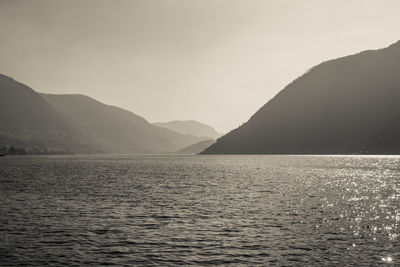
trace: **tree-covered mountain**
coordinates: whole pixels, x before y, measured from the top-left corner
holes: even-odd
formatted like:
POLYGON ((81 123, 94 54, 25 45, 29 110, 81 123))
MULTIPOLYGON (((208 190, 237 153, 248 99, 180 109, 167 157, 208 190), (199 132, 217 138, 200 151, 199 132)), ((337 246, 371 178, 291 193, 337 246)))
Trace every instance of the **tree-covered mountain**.
POLYGON ((206 149, 203 153, 208 154, 335 154, 371 153, 380 154, 400 154, 400 41, 384 49, 366 51, 353 55, 325 62, 313 68, 290 84, 252 116, 248 122, 219 139, 215 144, 206 149))
POLYGON ((154 124, 154 125, 172 130, 179 133, 193 135, 201 137, 207 137, 212 139, 216 139, 220 137, 221 136, 213 127, 203 123, 196 121, 192 120, 188 120, 182 121, 174 120, 176 121, 152 123, 154 124))
POLYGON ((74 128, 78 129, 79 133, 84 137, 84 142, 101 150, 108 153, 163 153, 172 152, 197 142, 204 140, 204 138, 200 138, 195 136, 180 134, 170 130, 155 126, 151 124, 143 118, 129 111, 117 107, 104 104, 87 96, 81 95, 61 95, 41 94, 41 96, 53 106, 74 128))
POLYGON ((0 145, 15 146, 25 147, 31 150, 38 150, 45 149, 49 150, 78 151, 94 151, 91 148, 87 147, 79 142, 80 138, 78 133, 56 109, 31 88, 8 77, 0 74, 0 145))
POLYGON ((39 94, 29 87, 6 76, 0 74, 0 146, 8 151, 13 148, 23 149, 27 154, 66 153, 173 153, 180 149, 208 138, 181 134, 151 124, 141 117, 123 109, 101 103, 89 97, 81 95, 57 95, 39 94))

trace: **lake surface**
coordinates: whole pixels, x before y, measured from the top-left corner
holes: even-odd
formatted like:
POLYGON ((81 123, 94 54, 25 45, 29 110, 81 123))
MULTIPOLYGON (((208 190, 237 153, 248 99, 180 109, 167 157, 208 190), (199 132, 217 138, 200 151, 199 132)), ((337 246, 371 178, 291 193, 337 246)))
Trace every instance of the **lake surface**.
POLYGON ((186 265, 303 265, 312 266, 400 264, 400 157, 388 156, 32 156, 0 158, 0 265, 85 265, 158 265, 163 266, 186 265))

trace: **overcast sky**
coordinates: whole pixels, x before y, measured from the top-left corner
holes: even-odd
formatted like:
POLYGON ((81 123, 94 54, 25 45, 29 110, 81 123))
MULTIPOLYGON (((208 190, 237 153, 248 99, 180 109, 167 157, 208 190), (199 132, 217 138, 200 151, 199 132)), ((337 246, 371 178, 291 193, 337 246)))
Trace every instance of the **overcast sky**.
POLYGON ((240 125, 288 83, 314 65, 326 60, 366 50, 385 47, 400 39, 400 0, 380 0, 274 0, 134 0, 127 1, 109 0, 45 0, 0 0, 0 72, 28 85, 37 91, 49 93, 82 93, 106 103, 122 107, 142 116, 151 122, 158 121, 193 119, 212 125, 220 132, 226 132, 240 125))

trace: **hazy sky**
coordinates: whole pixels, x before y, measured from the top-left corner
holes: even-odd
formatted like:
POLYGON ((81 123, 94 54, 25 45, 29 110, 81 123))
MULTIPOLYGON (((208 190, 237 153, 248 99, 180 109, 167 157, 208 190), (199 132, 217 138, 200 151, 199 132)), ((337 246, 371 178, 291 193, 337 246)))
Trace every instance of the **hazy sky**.
POLYGON ((106 103, 126 108, 152 122, 180 119, 194 119, 210 124, 220 131, 225 132, 240 125, 288 83, 314 65, 326 60, 366 50, 384 47, 400 39, 400 0, 390 0, 289 0, 132 0, 128 1, 108 0, 45 0, 0 0, 0 72, 27 84, 37 91, 52 93, 83 93, 106 103))

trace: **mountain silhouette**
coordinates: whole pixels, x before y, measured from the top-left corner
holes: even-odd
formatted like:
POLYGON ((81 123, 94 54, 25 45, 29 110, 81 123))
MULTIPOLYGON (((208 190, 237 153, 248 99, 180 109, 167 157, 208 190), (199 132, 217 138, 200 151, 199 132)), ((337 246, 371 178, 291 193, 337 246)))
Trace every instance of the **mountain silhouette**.
POLYGON ((129 111, 117 107, 104 104, 96 100, 84 95, 61 95, 41 94, 41 96, 53 106, 60 114, 64 116, 69 123, 79 130, 80 134, 85 137, 84 142, 101 150, 107 153, 165 153, 172 152, 205 139, 191 135, 180 134, 170 130, 155 126, 151 124, 143 118, 129 111))
POLYGON ((200 142, 190 145, 184 148, 177 151, 178 154, 197 154, 201 152, 208 147, 216 142, 214 139, 210 139, 208 140, 200 141, 200 142))
POLYGON ((204 154, 377 154, 400 154, 400 41, 386 48, 377 50, 371 50, 325 62, 313 68, 287 86, 250 118, 246 123, 222 137, 213 145, 203 151, 204 154))
POLYGON ((8 77, 0 74, 0 145, 19 146, 31 149, 41 149, 61 151, 96 151, 80 143, 80 137, 76 130, 67 121, 63 116, 56 111, 53 107, 31 88, 8 77))
POLYGON ((23 150, 27 153, 139 153, 173 153, 178 150, 208 138, 178 133, 161 127, 154 126, 141 117, 123 109, 101 103, 87 96, 81 95, 61 95, 39 94, 31 88, 4 75, 0 75, 0 147, 8 149, 14 147, 23 150))
POLYGON ((174 120, 176 121, 152 123, 154 124, 154 125, 172 130, 179 133, 184 134, 188 134, 197 136, 202 137, 207 137, 212 139, 216 139, 220 137, 221 135, 212 127, 203 123, 193 120, 188 120, 182 121, 174 120))

